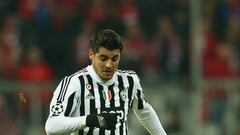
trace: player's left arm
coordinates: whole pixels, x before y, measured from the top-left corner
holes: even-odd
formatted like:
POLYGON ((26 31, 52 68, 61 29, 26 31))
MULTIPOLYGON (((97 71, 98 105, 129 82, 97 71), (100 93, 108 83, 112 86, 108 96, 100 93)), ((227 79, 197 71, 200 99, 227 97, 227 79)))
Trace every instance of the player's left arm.
POLYGON ((134 90, 136 90, 135 93, 135 100, 137 101, 136 104, 133 105, 133 109, 137 117, 140 122, 146 129, 151 135, 167 135, 155 111, 150 104, 147 103, 144 97, 143 90, 140 84, 140 81, 138 77, 134 77, 134 90))

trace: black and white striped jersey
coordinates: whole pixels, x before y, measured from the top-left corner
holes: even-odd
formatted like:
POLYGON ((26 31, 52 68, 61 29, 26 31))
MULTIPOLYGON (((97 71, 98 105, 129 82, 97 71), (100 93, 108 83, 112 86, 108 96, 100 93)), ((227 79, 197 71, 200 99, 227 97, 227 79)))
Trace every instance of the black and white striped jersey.
POLYGON ((50 104, 50 117, 59 116, 76 117, 81 116, 85 116, 89 114, 95 114, 107 112, 110 113, 118 113, 119 124, 117 124, 115 130, 106 130, 99 128, 86 128, 82 130, 71 133, 71 135, 128 135, 127 116, 130 108, 132 108, 133 102, 137 101, 136 108, 139 109, 143 109, 147 104, 144 98, 143 91, 136 73, 132 71, 121 70, 117 70, 111 80, 105 82, 100 79, 91 66, 89 66, 70 76, 65 77, 60 83, 56 89, 53 96, 52 100, 50 104))

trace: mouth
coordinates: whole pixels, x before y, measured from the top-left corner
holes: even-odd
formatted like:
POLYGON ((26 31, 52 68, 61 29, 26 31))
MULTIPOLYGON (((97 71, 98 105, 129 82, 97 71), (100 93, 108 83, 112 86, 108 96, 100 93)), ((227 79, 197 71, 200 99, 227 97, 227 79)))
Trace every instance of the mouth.
POLYGON ((102 71, 107 75, 111 75, 113 72, 114 71, 102 71))

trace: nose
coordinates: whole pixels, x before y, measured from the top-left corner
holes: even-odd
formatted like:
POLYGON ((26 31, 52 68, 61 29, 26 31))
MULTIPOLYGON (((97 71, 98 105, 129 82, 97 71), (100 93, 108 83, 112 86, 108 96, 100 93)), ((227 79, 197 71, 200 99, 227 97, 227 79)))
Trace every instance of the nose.
POLYGON ((110 60, 109 60, 105 63, 105 67, 110 68, 114 67, 113 66, 113 62, 110 60))

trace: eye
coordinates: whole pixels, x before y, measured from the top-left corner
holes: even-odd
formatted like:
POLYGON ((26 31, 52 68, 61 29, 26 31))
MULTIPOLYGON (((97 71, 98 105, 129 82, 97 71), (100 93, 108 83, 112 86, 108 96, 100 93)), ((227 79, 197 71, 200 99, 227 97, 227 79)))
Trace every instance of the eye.
POLYGON ((104 58, 101 58, 101 61, 106 61, 108 59, 104 58))
POLYGON ((119 56, 114 56, 111 60, 115 62, 115 61, 119 60, 119 56))
POLYGON ((102 61, 106 61, 108 58, 109 57, 101 56, 100 59, 102 61))

